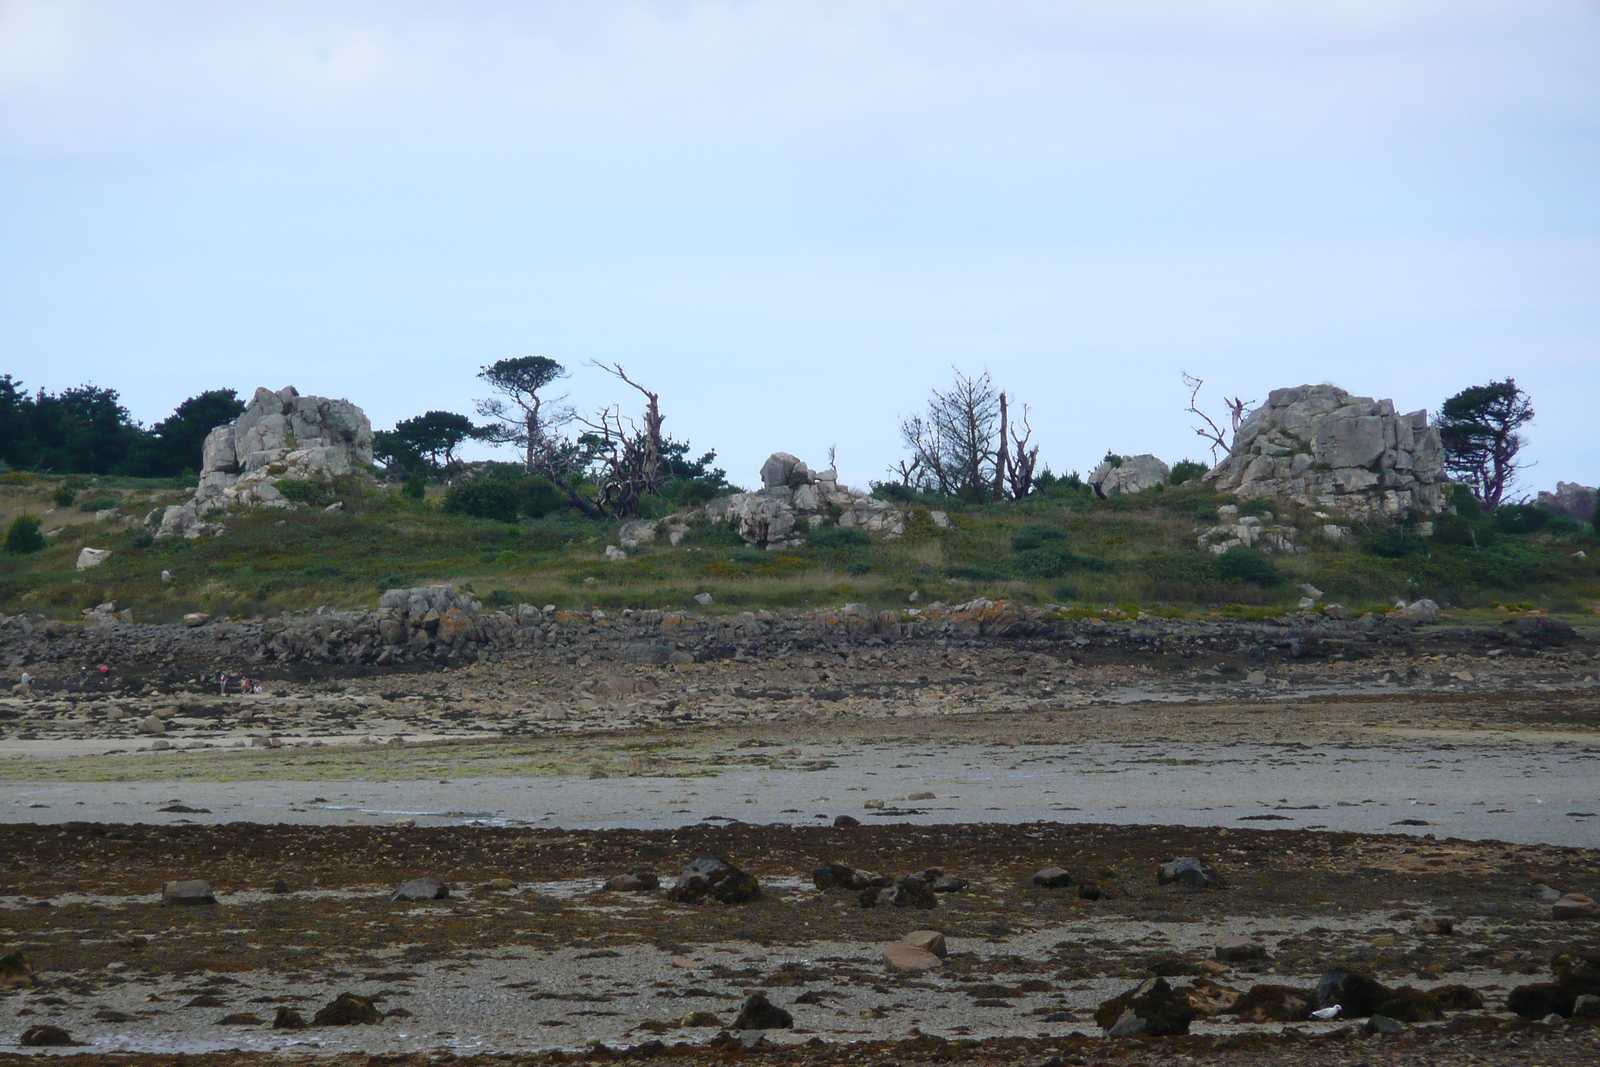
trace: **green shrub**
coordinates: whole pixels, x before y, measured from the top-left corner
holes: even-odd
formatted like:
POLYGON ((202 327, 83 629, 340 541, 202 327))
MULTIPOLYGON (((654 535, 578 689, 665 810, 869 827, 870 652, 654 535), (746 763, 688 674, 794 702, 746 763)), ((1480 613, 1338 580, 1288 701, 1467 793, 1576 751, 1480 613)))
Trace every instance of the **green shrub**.
POLYGON ((1514 535, 1535 533, 1545 528, 1553 516, 1550 511, 1530 504, 1511 504, 1496 508, 1492 516, 1495 529, 1500 532, 1514 535))
POLYGON ((872 568, 870 564, 858 561, 848 564, 844 569, 846 574, 856 575, 865 574, 871 572, 872 568))
POLYGON ((996 582, 1006 580, 1007 575, 1002 572, 989 568, 974 566, 957 565, 946 568, 944 573, 947 577, 963 580, 981 582, 996 582))
POLYGON ((426 481, 421 471, 416 471, 411 474, 402 485, 400 489, 400 494, 403 498, 415 501, 420 501, 424 499, 426 494, 426 481))
POLYGON ((1221 554, 1216 560, 1217 571, 1226 579, 1253 584, 1266 588, 1280 584, 1285 579, 1274 563, 1258 550, 1238 545, 1221 554))
POLYGON ((532 518, 539 519, 568 507, 568 499, 555 485, 546 478, 535 476, 521 478, 516 485, 517 504, 520 511, 532 518))
POLYGON ((87 513, 116 508, 119 504, 116 498, 108 496, 101 496, 88 499, 78 504, 78 510, 87 513))
POLYGON ((1482 514, 1481 505, 1469 486, 1461 484, 1454 484, 1451 490, 1451 502, 1455 508, 1457 515, 1465 519, 1472 520, 1480 518, 1482 514))
POLYGON ((1190 480, 1199 478, 1206 473, 1209 469, 1205 464, 1188 459, 1184 459, 1173 466, 1170 473, 1169 481, 1172 486, 1179 486, 1190 480))
POLYGON ((318 482, 307 479, 281 479, 274 482, 273 486, 290 502, 307 506, 324 506, 327 502, 323 487, 318 482))
POLYGON ((1065 529, 1053 526, 1036 524, 1023 527, 1012 536, 1011 543, 1013 549, 1020 552, 1038 549, 1047 543, 1065 540, 1068 535, 1065 529))
POLYGON ((40 531, 40 521, 36 516, 22 515, 15 519, 8 529, 4 544, 4 550, 9 553, 22 554, 37 552, 45 547, 45 541, 40 531))
POLYGON ((1433 538, 1434 542, 1477 549, 1486 548, 1494 542, 1495 536, 1493 528, 1480 520, 1473 520, 1460 515, 1454 516, 1443 516, 1435 520, 1433 538))
POLYGON ((1367 554, 1384 558, 1397 559, 1410 555, 1426 553, 1426 545, 1423 539, 1407 526, 1396 524, 1382 529, 1363 540, 1360 549, 1367 554))
POLYGON ((64 508, 69 507, 75 502, 78 492, 63 485, 57 489, 53 495, 53 501, 59 507, 64 508))
POLYGON ((516 485, 500 478, 490 477, 476 477, 459 482, 446 492, 445 512, 514 523, 519 512, 516 485))
POLYGON ((1014 564, 1018 573, 1035 578, 1058 578, 1077 571, 1105 571, 1110 569, 1110 564, 1098 557, 1074 554, 1063 544, 1056 542, 1032 550, 1019 553, 1014 557, 1014 564))
POLYGON ((808 544, 821 548, 854 548, 871 546, 871 536, 861 529, 846 527, 828 527, 814 532, 808 536, 808 544))
POLYGON ((155 542, 154 534, 149 529, 139 529, 130 533, 127 538, 127 543, 130 548, 141 550, 151 548, 155 542))

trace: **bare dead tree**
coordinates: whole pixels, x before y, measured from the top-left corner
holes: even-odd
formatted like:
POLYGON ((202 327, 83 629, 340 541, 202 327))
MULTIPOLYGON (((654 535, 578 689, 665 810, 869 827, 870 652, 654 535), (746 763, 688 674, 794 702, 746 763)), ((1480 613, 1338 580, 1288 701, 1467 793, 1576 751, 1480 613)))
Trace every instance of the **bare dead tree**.
POLYGON ((1031 427, 1029 420, 1029 407, 1024 404, 1020 434, 1015 424, 1010 427, 1011 450, 1006 460, 1006 477, 1009 493, 1012 499, 1022 499, 1032 492, 1035 471, 1040 447, 1034 444, 1030 449, 1031 427))
POLYGON ((592 504, 609 516, 625 517, 637 514, 642 497, 660 491, 664 484, 662 424, 665 418, 660 409, 659 395, 631 378, 620 364, 609 365, 591 361, 591 365, 612 375, 642 394, 647 402, 641 421, 623 415, 619 404, 600 409, 592 417, 576 416, 575 420, 586 429, 577 438, 580 459, 594 474, 599 491, 592 504))
POLYGON ((1225 454, 1231 450, 1230 437, 1235 435, 1255 401, 1245 401, 1236 396, 1231 399, 1224 397, 1223 402, 1227 409, 1231 428, 1226 432, 1207 414, 1198 407, 1198 395, 1204 384, 1204 380, 1181 371, 1184 384, 1191 389, 1189 404, 1185 410, 1202 420, 1206 425, 1194 427, 1196 434, 1209 442, 1214 464, 1219 457, 1219 452, 1225 454))

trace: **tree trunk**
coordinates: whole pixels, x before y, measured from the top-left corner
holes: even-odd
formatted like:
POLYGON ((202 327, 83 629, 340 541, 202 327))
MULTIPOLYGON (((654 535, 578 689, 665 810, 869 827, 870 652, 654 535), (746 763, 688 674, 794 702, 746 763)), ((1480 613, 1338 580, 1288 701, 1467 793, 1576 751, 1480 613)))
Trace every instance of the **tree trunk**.
POLYGON ((992 491, 992 499, 997 502, 1003 499, 1005 476, 1009 459, 1008 444, 1008 403, 1006 394, 1003 390, 999 395, 999 443, 996 457, 992 491))

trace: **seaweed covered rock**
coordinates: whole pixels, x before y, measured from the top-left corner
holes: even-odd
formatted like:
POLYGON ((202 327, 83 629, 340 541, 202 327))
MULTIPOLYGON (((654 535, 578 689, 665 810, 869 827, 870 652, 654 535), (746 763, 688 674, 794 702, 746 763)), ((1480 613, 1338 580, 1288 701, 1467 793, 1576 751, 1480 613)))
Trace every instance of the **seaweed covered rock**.
POLYGON ((1441 1002, 1428 992, 1411 987, 1403 987, 1394 991, 1393 995, 1379 1006, 1377 1013, 1404 1023, 1415 1023, 1436 1021, 1444 1018, 1445 1010, 1441 1002))
POLYGON ((787 1029, 793 1026, 793 1018, 791 1013, 775 1005, 762 993, 755 993, 746 998, 733 1024, 733 1030, 754 1030, 787 1029))
POLYGON ((345 992, 338 995, 334 1000, 317 1011, 313 1019, 313 1026, 325 1026, 369 1025, 380 1023, 383 1017, 370 999, 349 992, 345 992))
POLYGON ((1480 991, 1472 987, 1459 984, 1452 984, 1432 988, 1429 992, 1445 1011, 1454 1012, 1480 1010, 1485 1006, 1485 999, 1480 991))
POLYGON ((669 899, 682 903, 692 903, 709 897, 725 904, 744 903, 761 898, 761 890, 757 879, 717 856, 707 854, 685 867, 678 880, 668 893, 669 899))
POLYGON ((1191 1022, 1199 1014, 1184 995, 1173 989, 1164 978, 1155 977, 1103 1003, 1095 1011, 1095 1022, 1114 1036, 1130 1036, 1134 1034, 1146 1034, 1152 1036, 1167 1036, 1188 1033, 1191 1022))
POLYGON ((1271 1022, 1296 1022, 1308 1020, 1315 1005, 1316 992, 1310 989, 1272 984, 1261 984, 1253 987, 1235 1002, 1231 1009, 1242 1021, 1256 1023, 1271 1022))
POLYGON ((814 885, 821 890, 840 890, 859 891, 874 887, 886 887, 891 883, 887 877, 855 869, 842 863, 830 862, 814 870, 812 876, 814 885))
POLYGON ((1572 1015, 1578 994, 1556 982, 1542 982, 1522 985, 1512 989, 1507 998, 1507 1008, 1524 1019, 1539 1020, 1553 1014, 1568 1017, 1572 1015))
POLYGON ((861 892, 857 902, 863 907, 911 907, 930 909, 939 906, 931 885, 923 878, 915 874, 904 877, 889 887, 869 887, 861 892))
POLYGON ((1315 990, 1316 1007, 1329 1007, 1336 1004, 1341 1007, 1343 1016, 1351 1017, 1365 1017, 1376 1013, 1381 1005, 1393 995, 1393 990, 1363 972, 1345 968, 1331 968, 1321 976, 1315 990))

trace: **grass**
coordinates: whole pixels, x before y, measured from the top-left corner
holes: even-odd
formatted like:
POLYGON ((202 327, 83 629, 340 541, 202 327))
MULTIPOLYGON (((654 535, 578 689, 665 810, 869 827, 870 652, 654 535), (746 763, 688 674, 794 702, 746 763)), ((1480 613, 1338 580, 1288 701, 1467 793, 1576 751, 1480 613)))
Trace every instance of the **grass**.
MULTIPOLYGON (((172 620, 191 610, 248 617, 316 607, 371 607, 385 588, 453 581, 493 607, 521 602, 583 608, 696 608, 695 594, 711 593, 715 611, 808 609, 854 601, 903 610, 914 591, 922 606, 983 596, 1035 605, 1063 604, 1083 617, 1108 613, 1273 615, 1295 606, 1306 581, 1353 610, 1386 610, 1396 597, 1431 596, 1454 607, 1492 609, 1497 602, 1573 611, 1600 599, 1600 541, 1590 531, 1503 536, 1482 550, 1410 537, 1404 555, 1378 555, 1360 545, 1386 545, 1384 529, 1357 526, 1353 543, 1331 544, 1319 533, 1325 520, 1295 507, 1279 510, 1276 521, 1296 524, 1307 553, 1224 561, 1196 548, 1196 535, 1212 524, 1223 498, 1201 489, 1165 490, 1106 501, 1072 493, 983 508, 943 503, 952 525, 938 527, 922 505, 912 505, 903 540, 863 543, 839 536, 780 553, 750 549, 725 527, 694 528, 678 546, 650 545, 618 563, 604 559, 605 546, 616 543, 616 526, 567 515, 509 524, 446 514, 436 498, 410 502, 397 493, 352 480, 327 491, 346 505, 342 512, 259 510, 228 515, 229 532, 218 538, 149 540, 141 525, 53 507, 59 479, 7 476, 0 483, 0 517, 39 513, 57 533, 38 554, 0 556, 0 610, 70 617, 108 599, 148 620, 172 620), (85 572, 74 570, 83 546, 113 549, 109 562, 85 572)), ((117 500, 121 514, 136 516, 187 496, 168 482, 100 479, 87 491, 117 500)))

